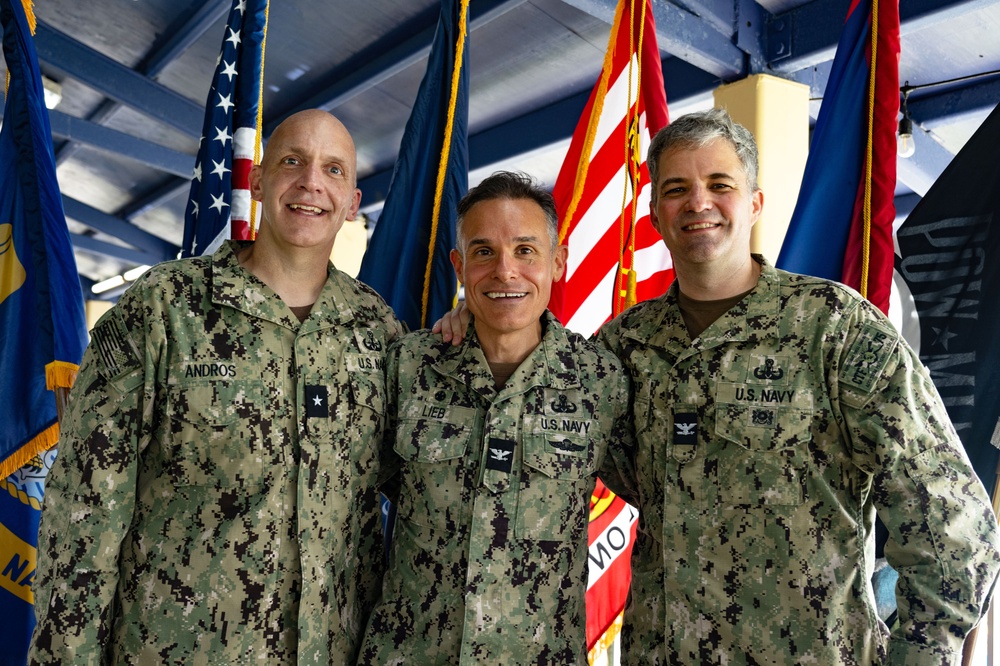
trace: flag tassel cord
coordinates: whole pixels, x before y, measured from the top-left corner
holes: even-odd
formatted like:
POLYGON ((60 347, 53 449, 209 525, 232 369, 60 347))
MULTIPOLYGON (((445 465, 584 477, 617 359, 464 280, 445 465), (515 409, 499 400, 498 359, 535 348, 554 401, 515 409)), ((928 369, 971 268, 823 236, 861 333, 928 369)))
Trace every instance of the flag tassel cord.
POLYGON ((441 208, 445 179, 447 174, 459 84, 461 74, 466 37, 469 0, 461 0, 461 6, 458 36, 456 47, 455 66, 452 73, 448 113, 437 175, 431 225, 423 287, 421 310, 421 326, 426 327, 427 321, 431 276, 441 208))
POLYGON ((641 89, 636 91, 635 105, 633 104, 632 87, 632 69, 636 69, 636 81, 642 82, 642 52, 645 23, 646 1, 642 0, 638 46, 635 43, 635 0, 631 0, 629 10, 630 25, 629 29, 630 53, 638 54, 634 61, 630 56, 628 72, 628 88, 626 118, 625 163, 626 169, 619 221, 619 268, 616 278, 615 292, 612 303, 612 316, 616 316, 636 303, 637 299, 637 279, 634 267, 635 241, 635 232, 642 163, 641 155, 637 155, 640 143, 638 135, 639 96, 641 89), (627 200, 630 187, 632 192, 630 217, 626 217, 627 200), (627 255, 631 257, 629 266, 625 266, 625 259, 627 255), (626 278, 624 288, 622 284, 622 277, 626 278), (624 307, 620 306, 624 298, 624 307))
MULTIPOLYGON (((261 43, 261 58, 258 91, 256 127, 253 164, 260 164, 262 153, 263 115, 263 99, 266 41, 269 12, 269 0, 265 5, 263 35, 261 43)), ((249 238, 252 240, 256 238, 257 232, 256 216, 257 210, 257 201, 251 198, 249 220, 249 238)))
POLYGON ((871 25, 871 52, 869 78, 868 110, 863 208, 862 256, 859 292, 863 297, 868 298, 868 289, 872 217, 871 207, 872 191, 872 174, 875 94, 877 61, 879 0, 872 0, 871 25))
POLYGON ((581 153, 571 199, 563 216, 558 235, 558 243, 563 244, 569 231, 569 227, 581 198, 586 180, 589 166, 589 158, 592 152, 600 117, 603 110, 604 101, 611 72, 616 36, 620 27, 623 12, 620 4, 616 12, 607 47, 597 94, 595 96, 581 153))

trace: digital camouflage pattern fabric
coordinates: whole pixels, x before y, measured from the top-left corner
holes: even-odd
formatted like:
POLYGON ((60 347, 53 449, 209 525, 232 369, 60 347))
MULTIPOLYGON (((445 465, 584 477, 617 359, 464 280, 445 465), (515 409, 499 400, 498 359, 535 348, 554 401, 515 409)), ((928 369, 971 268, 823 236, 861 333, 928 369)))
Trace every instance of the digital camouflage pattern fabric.
POLYGON ((382 368, 385 351, 401 330, 389 309, 372 291, 329 266, 327 284, 302 325, 275 293, 239 266, 230 241, 212 256, 160 264, 141 278, 97 324, 73 392, 43 510, 36 601, 38 620, 30 660, 31 664, 352 664, 383 571, 375 445, 382 433, 385 392, 382 368))
POLYGON ((399 506, 382 599, 370 619, 360 663, 381 666, 396 664, 516 664, 549 665, 586 664, 585 604, 589 499, 607 450, 625 436, 628 380, 614 356, 561 327, 549 312, 543 314, 543 340, 498 392, 471 321, 465 341, 456 348, 425 331, 408 335, 390 350, 387 362, 387 437, 381 458, 385 491, 399 506))
POLYGON ((625 617, 622 664, 892 664, 959 664, 964 636, 978 620, 1000 564, 996 522, 985 489, 975 476, 927 372, 886 319, 873 306, 842 285, 776 270, 764 263, 756 289, 692 341, 678 309, 676 282, 665 296, 630 309, 601 329, 600 340, 620 357, 633 379, 637 448, 620 463, 628 482, 619 488, 610 474, 604 481, 640 509, 641 517, 633 558, 633 584, 625 617), (876 511, 892 534, 885 555, 898 572, 899 628, 890 636, 878 619, 870 584, 873 565, 873 523, 876 511))

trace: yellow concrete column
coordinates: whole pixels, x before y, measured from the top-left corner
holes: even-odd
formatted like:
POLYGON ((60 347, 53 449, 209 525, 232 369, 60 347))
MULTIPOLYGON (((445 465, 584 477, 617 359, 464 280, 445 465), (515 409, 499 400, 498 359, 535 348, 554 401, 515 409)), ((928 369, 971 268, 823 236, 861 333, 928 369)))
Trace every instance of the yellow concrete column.
POLYGON ((331 256, 331 260, 338 269, 346 273, 352 277, 356 277, 360 269, 361 261, 366 249, 368 240, 366 228, 363 217, 359 214, 358 219, 345 221, 337 235, 331 256))
POLYGON ((85 312, 86 324, 88 332, 95 326, 99 318, 113 306, 113 302, 98 300, 85 300, 85 312))
POLYGON ((809 134, 809 86, 763 74, 758 74, 714 90, 714 100, 716 108, 725 108, 735 120, 749 129, 757 141, 760 159, 758 184, 764 194, 764 206, 761 218, 755 226, 751 240, 752 252, 761 253, 773 264, 776 260, 795 205, 808 152, 809 134))

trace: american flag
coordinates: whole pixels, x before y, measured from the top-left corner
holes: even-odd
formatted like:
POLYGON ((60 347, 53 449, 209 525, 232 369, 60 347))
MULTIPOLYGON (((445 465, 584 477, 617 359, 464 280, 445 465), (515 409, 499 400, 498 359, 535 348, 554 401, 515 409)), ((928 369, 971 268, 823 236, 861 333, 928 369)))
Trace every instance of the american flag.
MULTIPOLYGON (((644 156, 653 134, 668 123, 668 112, 652 11, 648 0, 621 0, 618 5, 602 72, 582 114, 552 193, 561 216, 560 239, 570 247, 565 278, 554 286, 549 308, 566 327, 589 337, 602 325, 633 302, 662 295, 673 280, 672 264, 664 243, 649 221, 650 184, 644 156), (633 288, 628 285, 630 272, 634 277, 633 288)), ((630 581, 630 555, 638 512, 598 482, 591 501, 589 577, 587 595, 587 641, 592 661, 604 652, 617 635, 630 581)))
POLYGON ((261 138, 261 87, 268 0, 235 0, 228 18, 222 47, 206 105, 206 115, 185 216, 185 225, 181 256, 194 256, 214 251, 226 238, 249 239, 255 236, 255 222, 249 188, 249 171, 259 158, 261 138))
POLYGON ((644 155, 653 134, 668 123, 668 110, 650 0, 620 0, 602 72, 578 124, 553 191, 561 217, 560 237, 570 248, 565 278, 554 286, 550 308, 566 327, 589 337, 605 322, 631 304, 627 298, 630 273, 635 282, 634 294, 639 301, 663 294, 673 279, 672 263, 663 242, 649 221, 650 183, 644 155))

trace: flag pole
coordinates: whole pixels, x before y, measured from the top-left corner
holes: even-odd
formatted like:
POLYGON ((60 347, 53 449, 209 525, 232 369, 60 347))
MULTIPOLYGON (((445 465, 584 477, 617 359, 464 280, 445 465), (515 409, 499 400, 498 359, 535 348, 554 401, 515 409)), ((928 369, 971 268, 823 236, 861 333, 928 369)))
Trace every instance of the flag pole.
MULTIPOLYGON (((974 656, 980 623, 970 631, 966 638, 963 648, 962 666, 971 666, 974 656)), ((995 627, 995 608, 991 602, 993 595, 986 601, 991 605, 986 619, 988 644, 987 666, 992 666, 993 662, 992 646, 995 627)), ((991 499, 993 511, 995 516, 1000 512, 1000 459, 998 459, 996 470, 996 479, 991 499)), ((998 430, 1000 430, 1000 421, 998 421, 998 430)))

